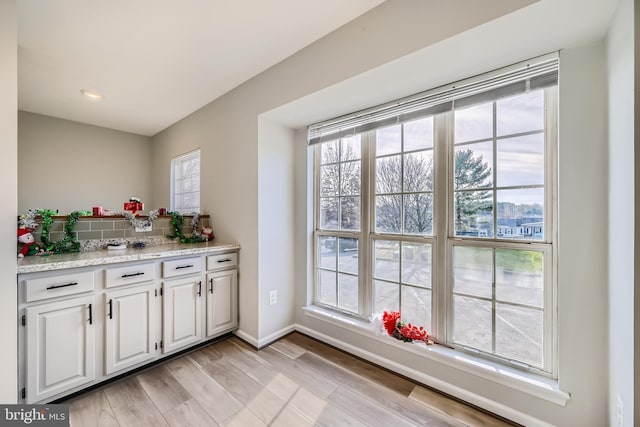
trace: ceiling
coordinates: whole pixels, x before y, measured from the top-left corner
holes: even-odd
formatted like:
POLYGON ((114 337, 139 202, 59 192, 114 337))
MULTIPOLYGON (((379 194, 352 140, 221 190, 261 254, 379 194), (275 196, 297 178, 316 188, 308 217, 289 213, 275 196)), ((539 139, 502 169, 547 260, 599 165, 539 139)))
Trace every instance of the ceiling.
POLYGON ((289 0, 191 0, 180 2, 172 0, 113 0, 97 2, 82 0, 18 0, 18 43, 19 109, 25 111, 151 136, 162 130, 294 53, 378 5, 385 0, 321 0, 311 1, 289 0), (102 101, 91 100, 81 94, 82 89, 96 91, 103 95, 102 101))

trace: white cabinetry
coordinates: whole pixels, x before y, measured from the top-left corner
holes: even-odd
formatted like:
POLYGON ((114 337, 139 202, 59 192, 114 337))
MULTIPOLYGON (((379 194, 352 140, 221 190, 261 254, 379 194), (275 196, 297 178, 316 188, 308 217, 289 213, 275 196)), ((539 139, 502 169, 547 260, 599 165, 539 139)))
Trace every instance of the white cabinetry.
POLYGON ((237 328, 237 252, 228 250, 221 255, 215 250, 189 256, 159 257, 153 259, 57 270, 23 273, 18 276, 18 309, 23 325, 19 331, 18 378, 20 386, 18 403, 45 403, 65 396, 150 363, 237 328))
POLYGON ((139 286, 128 289, 105 292, 106 311, 105 326, 105 373, 110 374, 154 358, 155 354, 156 332, 156 299, 155 295, 156 291, 154 284, 139 286))
POLYGON ((210 337, 230 329, 236 328, 238 323, 237 302, 237 269, 232 269, 207 274, 207 282, 208 286, 206 302, 207 309, 206 320, 206 337, 210 337))
POLYGON ((28 307, 25 311, 25 336, 27 348, 26 357, 26 399, 30 402, 39 401, 67 390, 93 381, 95 377, 94 314, 95 303, 94 296, 92 295, 28 307))
POLYGON ((196 343, 202 339, 202 281, 200 276, 169 280, 164 282, 163 287, 163 352, 168 352, 196 343))

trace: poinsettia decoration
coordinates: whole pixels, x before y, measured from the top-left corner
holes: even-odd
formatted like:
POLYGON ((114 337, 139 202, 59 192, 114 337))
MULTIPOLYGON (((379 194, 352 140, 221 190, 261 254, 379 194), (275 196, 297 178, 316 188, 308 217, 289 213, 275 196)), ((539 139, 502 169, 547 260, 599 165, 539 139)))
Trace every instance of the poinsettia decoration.
POLYGON ((382 318, 383 324, 385 329, 389 335, 397 339, 405 342, 420 341, 424 342, 429 345, 434 343, 433 342, 424 327, 413 325, 410 323, 403 323, 401 319, 400 312, 394 311, 390 312, 384 311, 382 318))

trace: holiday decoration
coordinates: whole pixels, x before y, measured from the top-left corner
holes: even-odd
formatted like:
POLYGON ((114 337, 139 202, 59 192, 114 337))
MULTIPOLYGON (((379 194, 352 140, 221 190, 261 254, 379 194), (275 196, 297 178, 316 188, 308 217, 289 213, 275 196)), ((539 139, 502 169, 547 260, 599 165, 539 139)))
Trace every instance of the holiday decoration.
POLYGON ((120 215, 127 219, 133 227, 137 227, 146 228, 151 226, 152 222, 156 220, 159 217, 158 210, 153 210, 148 213, 146 220, 136 218, 135 214, 127 211, 112 213, 112 215, 120 215))
POLYGON ((184 218, 181 213, 172 211, 167 213, 172 216, 171 224, 175 233, 166 236, 171 239, 177 238, 182 243, 196 243, 203 242, 206 238, 202 236, 198 230, 198 226, 200 217, 200 213, 194 213, 191 222, 191 226, 194 233, 190 236, 185 236, 182 231, 183 226, 184 222, 184 218))
POLYGON ((131 197, 129 201, 124 203, 124 209, 125 211, 129 211, 133 214, 134 214, 138 211, 140 211, 144 210, 144 204, 142 203, 140 198, 135 197, 131 197))
POLYGON ((400 313, 396 311, 390 312, 384 311, 382 318, 384 328, 389 335, 397 339, 405 342, 420 341, 424 342, 428 345, 433 344, 433 343, 423 326, 418 327, 409 323, 406 324, 401 321, 400 313))
POLYGON ((21 258, 25 256, 40 255, 44 253, 44 249, 41 248, 35 241, 35 239, 32 233, 33 230, 28 228, 17 228, 17 238, 19 242, 23 244, 23 246, 18 255, 21 258))
POLYGON ((213 231, 211 227, 204 227, 202 230, 201 235, 208 241, 210 241, 214 239, 214 236, 213 231))

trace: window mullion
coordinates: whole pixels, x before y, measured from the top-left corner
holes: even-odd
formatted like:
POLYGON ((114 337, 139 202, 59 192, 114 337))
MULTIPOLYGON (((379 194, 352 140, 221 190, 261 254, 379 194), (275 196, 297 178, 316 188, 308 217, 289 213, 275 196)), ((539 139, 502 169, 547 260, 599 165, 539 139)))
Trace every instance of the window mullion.
POLYGON ((373 151, 372 148, 372 132, 368 132, 361 135, 361 188, 360 192, 361 202, 361 226, 359 244, 359 266, 358 270, 359 280, 359 299, 360 315, 366 319, 372 314, 372 276, 370 264, 371 260, 371 250, 370 233, 372 221, 371 208, 372 174, 374 170, 371 159, 373 151))
POLYGON ((447 341, 448 326, 452 323, 448 320, 451 313, 449 307, 452 302, 448 277, 450 268, 447 263, 447 242, 448 230, 450 222, 448 213, 453 195, 452 189, 448 181, 449 170, 453 161, 452 152, 453 143, 451 135, 453 128, 453 113, 449 112, 434 116, 434 180, 433 191, 434 218, 433 233, 435 240, 432 255, 432 331, 430 331, 439 341, 447 341))

